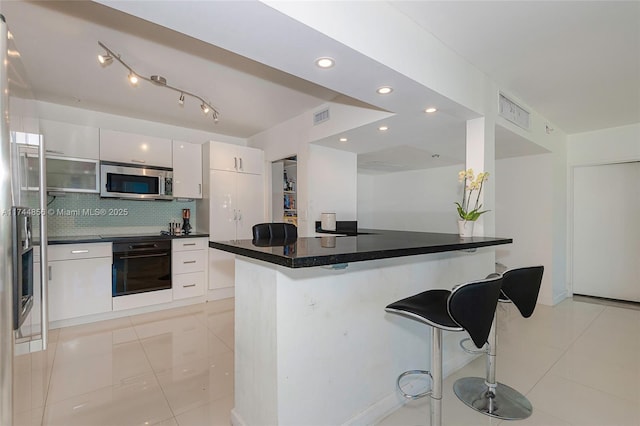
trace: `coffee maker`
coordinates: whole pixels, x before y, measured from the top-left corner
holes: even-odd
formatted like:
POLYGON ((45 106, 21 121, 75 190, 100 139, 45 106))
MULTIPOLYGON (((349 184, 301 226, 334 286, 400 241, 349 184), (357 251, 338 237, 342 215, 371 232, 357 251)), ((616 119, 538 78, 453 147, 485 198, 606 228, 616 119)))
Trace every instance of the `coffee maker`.
POLYGON ((187 235, 190 234, 192 228, 190 224, 190 209, 186 208, 187 209, 182 209, 182 217, 183 221, 182 230, 183 235, 187 235))

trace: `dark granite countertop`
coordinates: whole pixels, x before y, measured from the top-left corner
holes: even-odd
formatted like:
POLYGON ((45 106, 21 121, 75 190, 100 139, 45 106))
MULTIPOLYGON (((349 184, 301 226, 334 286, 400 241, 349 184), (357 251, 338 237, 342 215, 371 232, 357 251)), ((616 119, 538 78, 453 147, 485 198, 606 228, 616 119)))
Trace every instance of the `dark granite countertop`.
POLYGON ((291 268, 301 268, 398 257, 472 249, 513 243, 512 238, 480 237, 462 238, 456 234, 380 230, 370 229, 358 229, 358 236, 299 237, 295 242, 284 245, 264 246, 255 245, 251 240, 227 241, 215 241, 209 243, 209 247, 291 268))
POLYGON ((119 242, 153 240, 157 240, 191 238, 204 238, 209 237, 209 234, 203 233, 192 233, 188 235, 183 235, 179 236, 175 235, 163 235, 159 233, 154 233, 152 234, 147 233, 143 234, 125 234, 103 235, 66 236, 54 236, 48 237, 48 244, 51 245, 70 244, 89 243, 112 242, 119 242))

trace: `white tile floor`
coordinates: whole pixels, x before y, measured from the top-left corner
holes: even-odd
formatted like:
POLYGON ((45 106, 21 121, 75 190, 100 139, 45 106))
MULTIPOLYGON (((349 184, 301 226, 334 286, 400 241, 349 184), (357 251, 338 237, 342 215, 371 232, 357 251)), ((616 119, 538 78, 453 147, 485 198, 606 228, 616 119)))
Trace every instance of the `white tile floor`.
MULTIPOLYGON (((20 356, 16 359, 15 418, 14 426, 73 426, 110 426, 143 425, 180 426, 229 425, 234 391, 233 316, 233 299, 227 299, 198 305, 52 331, 50 349, 45 354, 20 356)), ((569 299, 554 307, 538 306, 532 318, 524 320, 511 305, 502 305, 499 312, 498 379, 526 394, 534 406, 534 415, 525 421, 502 422, 513 426, 596 425, 640 425, 640 310, 578 302, 569 299)), ((452 391, 452 383, 461 376, 484 376, 484 360, 480 357, 444 381, 444 425, 497 425, 500 421, 476 413, 457 400, 452 391)), ((380 422, 380 426, 429 425, 428 399, 409 403, 380 422)))
MULTIPOLYGON (((475 412, 458 400, 452 389, 453 383, 459 378, 468 376, 485 377, 484 357, 479 358, 444 380, 443 424, 447 426, 459 425, 568 426, 596 425, 601 426, 640 426, 640 310, 575 301, 568 299, 554 307, 539 305, 531 318, 525 320, 511 304, 499 305, 497 379, 525 394, 534 406, 531 418, 519 421, 501 421, 475 412)), ((427 398, 409 403, 380 422, 380 426, 429 425, 429 403, 427 398)))

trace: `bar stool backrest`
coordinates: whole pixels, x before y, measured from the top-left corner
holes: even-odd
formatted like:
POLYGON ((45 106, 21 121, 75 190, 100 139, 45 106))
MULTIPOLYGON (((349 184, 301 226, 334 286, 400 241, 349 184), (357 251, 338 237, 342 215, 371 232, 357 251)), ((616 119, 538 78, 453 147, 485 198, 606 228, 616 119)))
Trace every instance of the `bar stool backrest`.
POLYGON ((261 245, 270 245, 268 244, 278 245, 289 244, 295 242, 297 238, 297 228, 295 225, 288 223, 281 223, 275 222, 273 223, 263 223, 257 224, 252 227, 253 238, 254 244, 261 245))
POLYGON ((544 266, 527 267, 514 269, 504 272, 503 277, 502 292, 513 302, 524 318, 528 318, 533 314, 537 301, 544 269, 544 266))
POLYGON ((476 347, 480 348, 485 344, 489 335, 502 285, 503 280, 502 276, 498 276, 479 281, 475 281, 461 285, 453 289, 448 299, 448 311, 453 320, 466 330, 469 334, 476 347))

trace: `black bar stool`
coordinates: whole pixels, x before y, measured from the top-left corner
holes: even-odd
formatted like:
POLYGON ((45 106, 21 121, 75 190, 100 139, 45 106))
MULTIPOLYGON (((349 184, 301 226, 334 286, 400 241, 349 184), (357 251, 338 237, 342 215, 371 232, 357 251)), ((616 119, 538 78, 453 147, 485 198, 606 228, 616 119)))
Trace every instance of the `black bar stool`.
MULTIPOLYGON (((504 384, 496 382, 496 361, 497 339, 496 331, 497 319, 496 315, 488 338, 486 378, 472 377, 461 378, 454 383, 454 391, 460 400, 470 407, 484 414, 501 419, 514 420, 524 419, 530 416, 532 412, 532 405, 526 397, 514 389, 504 384)), ((524 318, 528 318, 533 314, 540 289, 544 266, 535 266, 509 270, 503 273, 502 292, 499 301, 505 303, 513 302, 524 318)), ((466 349, 461 341, 461 346, 468 352, 474 352, 466 349)))
POLYGON ((498 276, 483 280, 471 282, 457 286, 452 291, 441 289, 430 290, 392 303, 385 308, 387 312, 399 314, 432 326, 431 371, 417 370, 410 370, 403 373, 397 378, 397 386, 403 396, 410 399, 417 399, 429 395, 431 399, 430 426, 440 426, 442 421, 442 330, 453 331, 462 331, 466 330, 477 347, 482 347, 485 343, 489 334, 502 284, 502 277, 498 276), (431 377, 432 385, 431 390, 417 395, 409 395, 402 390, 400 382, 403 377, 414 374, 425 374, 431 377))

